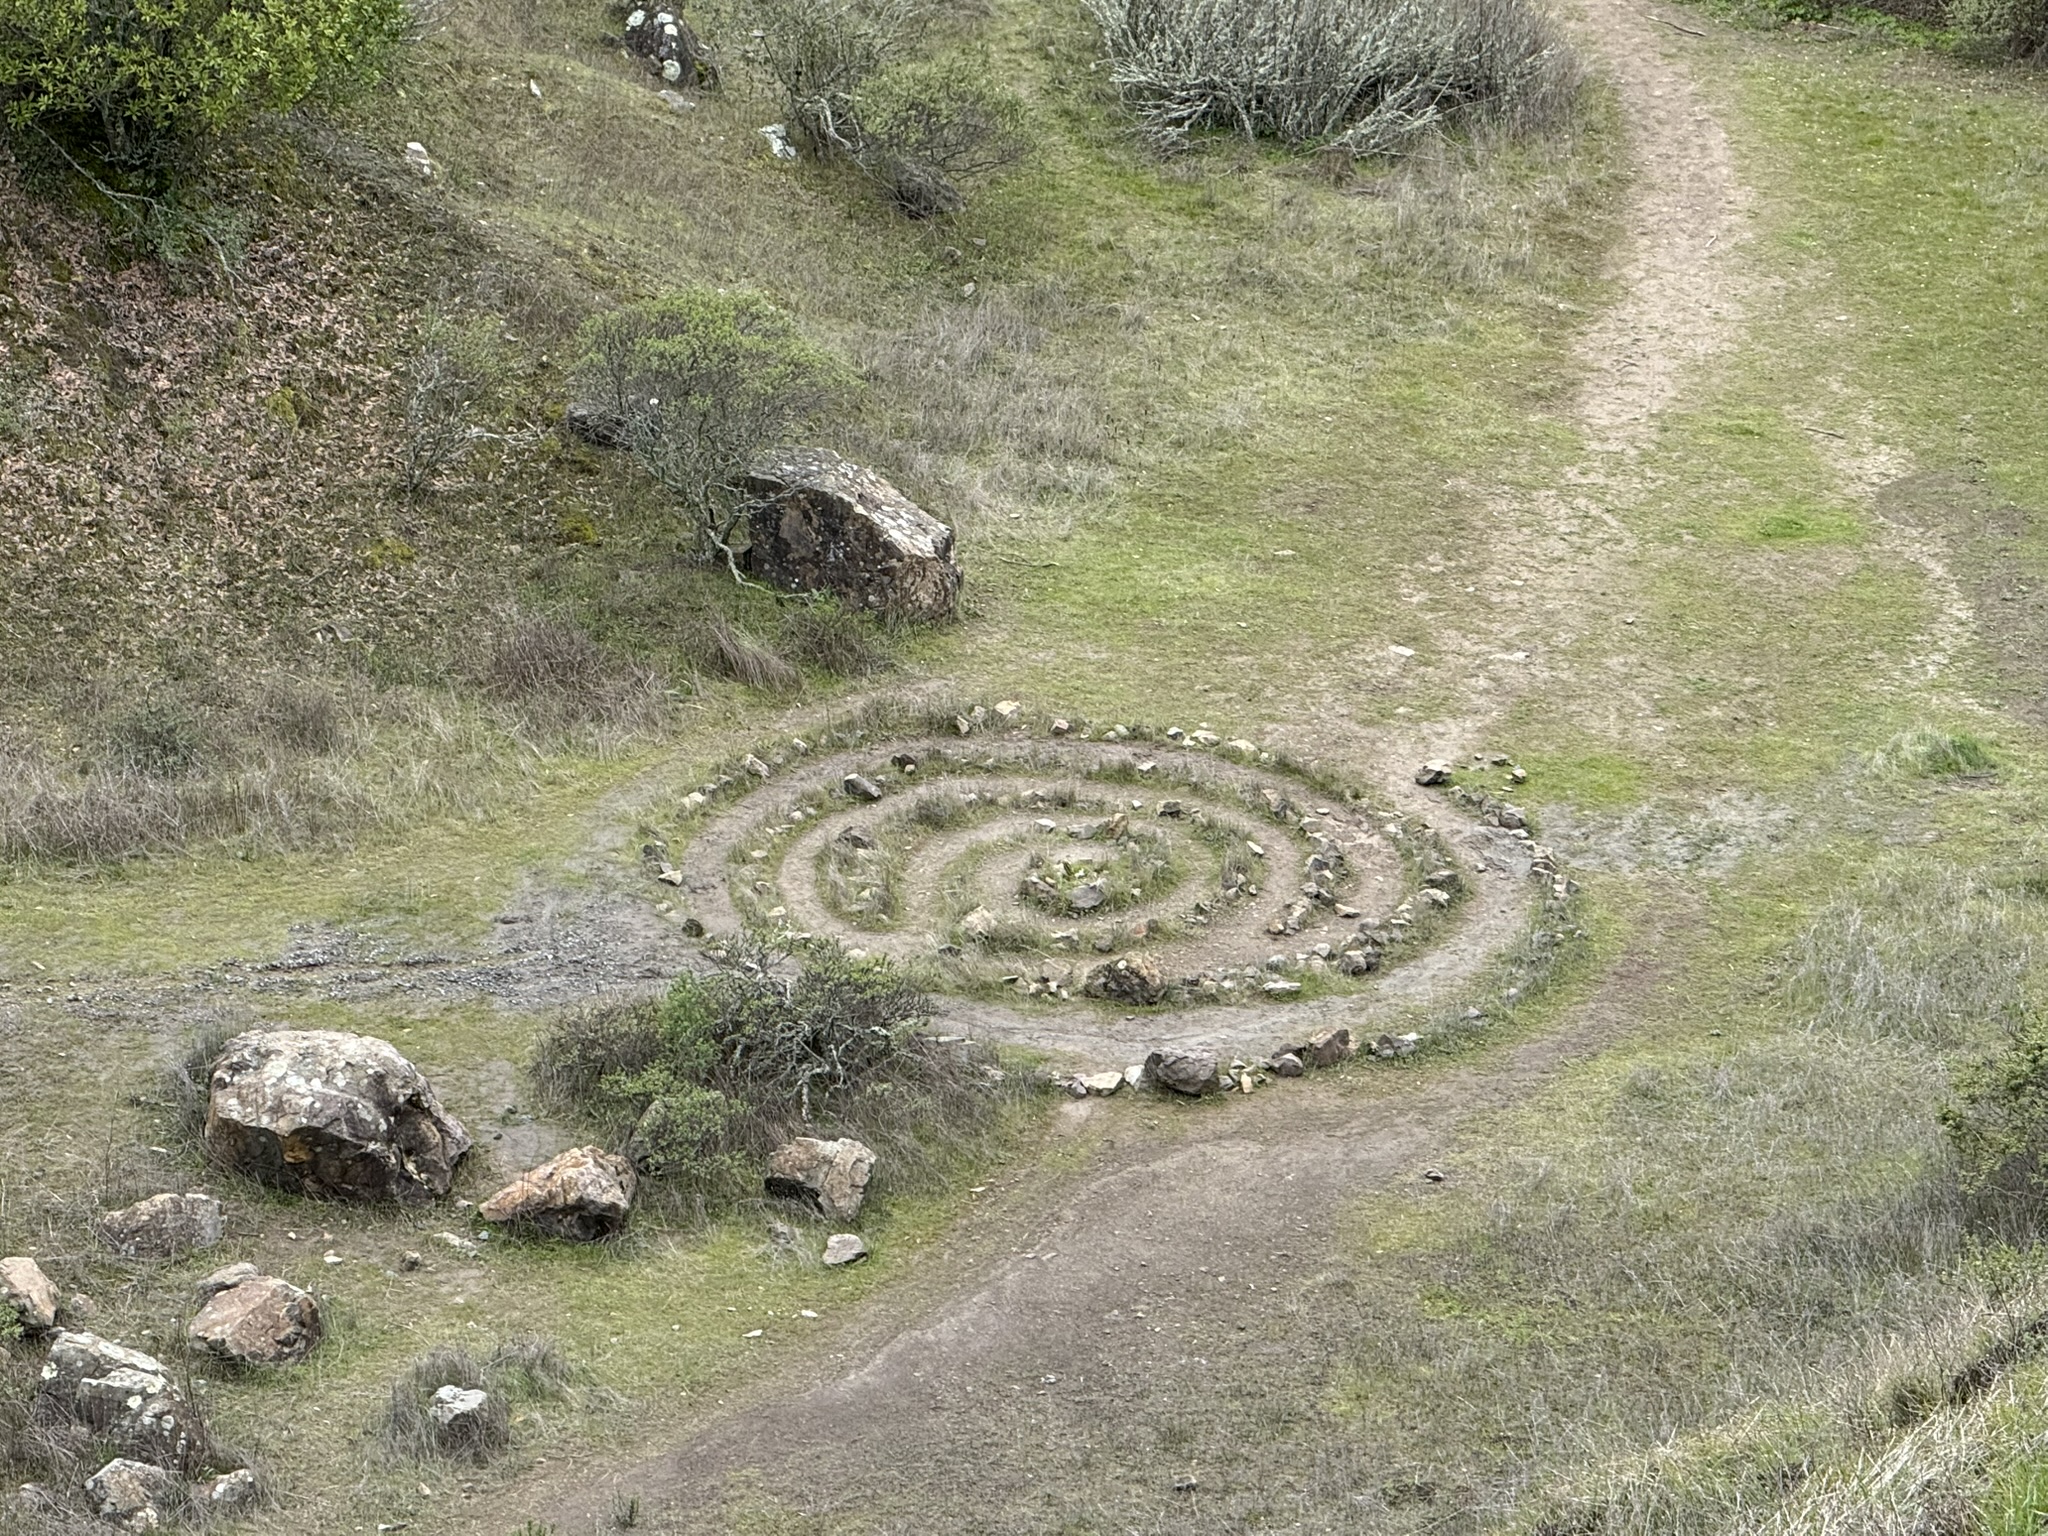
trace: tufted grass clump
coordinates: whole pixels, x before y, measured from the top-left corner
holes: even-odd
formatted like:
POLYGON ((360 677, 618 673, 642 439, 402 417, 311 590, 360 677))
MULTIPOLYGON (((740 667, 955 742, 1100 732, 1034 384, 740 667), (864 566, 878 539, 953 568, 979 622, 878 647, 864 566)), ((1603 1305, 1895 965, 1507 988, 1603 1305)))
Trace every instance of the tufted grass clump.
POLYGON ((376 1435, 388 1455, 400 1460, 487 1463, 511 1446, 512 1407, 529 1403, 561 1401, 570 1397, 587 1373, 573 1362, 558 1341, 542 1336, 522 1336, 500 1341, 489 1355, 480 1358, 462 1346, 438 1345, 415 1359, 392 1387, 376 1435), (435 1393, 445 1387, 486 1393, 481 1409, 441 1424, 431 1413, 435 1393))
POLYGON ((1950 732, 1927 726, 1917 726, 1896 735, 1871 760, 1875 772, 1917 777, 1950 777, 1987 773, 1996 769, 1996 760, 1984 742, 1968 732, 1950 732))

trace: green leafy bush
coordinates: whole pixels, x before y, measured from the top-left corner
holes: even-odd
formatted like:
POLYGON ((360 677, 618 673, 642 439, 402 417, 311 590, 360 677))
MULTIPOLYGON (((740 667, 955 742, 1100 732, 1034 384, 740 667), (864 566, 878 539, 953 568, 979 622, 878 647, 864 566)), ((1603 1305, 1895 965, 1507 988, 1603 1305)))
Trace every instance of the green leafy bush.
POLYGON ((35 130, 129 170, 162 171, 208 141, 245 129, 259 114, 285 112, 316 95, 344 93, 371 78, 406 21, 404 0, 0 0, 0 99, 10 130, 35 130))
POLYGON ((1967 41, 1986 49, 2022 59, 2038 60, 2048 53, 2048 0, 1952 0, 1948 16, 1950 28, 1967 41))
POLYGON ((628 447, 653 478, 685 505, 702 553, 731 556, 727 541, 744 507, 731 485, 755 455, 818 416, 849 387, 849 376, 838 361, 803 337, 790 317, 758 293, 694 287, 667 297, 601 315, 584 326, 576 412, 586 432, 628 447))
POLYGON ((627 1150, 642 1171, 706 1198, 725 1199, 757 1188, 762 1158, 792 1134, 855 1135, 875 1148, 896 1177, 986 1127, 1001 1102, 1005 1080, 988 1049, 937 1041, 923 1031, 930 999, 903 971, 884 959, 855 958, 837 945, 818 942, 789 954, 742 942, 709 972, 680 976, 663 999, 564 1014, 542 1032, 533 1071, 543 1100, 586 1121, 627 1150))

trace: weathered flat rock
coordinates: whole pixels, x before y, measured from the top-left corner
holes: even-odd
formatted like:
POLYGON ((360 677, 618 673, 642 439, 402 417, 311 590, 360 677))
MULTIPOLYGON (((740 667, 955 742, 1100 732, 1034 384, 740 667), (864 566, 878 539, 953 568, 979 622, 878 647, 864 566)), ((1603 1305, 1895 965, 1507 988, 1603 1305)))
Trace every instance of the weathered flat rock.
POLYGON ((805 1201, 830 1220, 850 1223, 857 1218, 877 1157, 865 1144, 850 1138, 831 1140, 804 1137, 796 1139, 776 1151, 770 1158, 765 1183, 769 1195, 805 1201))
POLYGON ((191 1343, 219 1357, 248 1365, 282 1365, 302 1362, 324 1338, 324 1325, 316 1298, 310 1293, 279 1278, 257 1274, 249 1265, 238 1265, 209 1279, 210 1295, 187 1329, 191 1343))
POLYGON ((99 1225, 102 1237, 115 1252, 130 1257, 168 1258, 217 1246, 222 1236, 222 1207, 217 1198, 201 1193, 163 1193, 101 1217, 99 1225))
POLYGON ((822 1260, 827 1266, 838 1267, 860 1262, 868 1257, 868 1247, 858 1234, 840 1233, 829 1236, 822 1260))
POLYGON ((571 1241, 596 1241, 613 1235, 625 1227, 636 1192, 636 1175, 629 1160, 595 1147, 574 1148, 525 1173, 489 1198, 479 1212, 489 1223, 525 1225, 545 1235, 571 1241))
POLYGON ((447 1193, 457 1164, 472 1144, 466 1129, 443 1110, 429 1082, 392 1045, 380 1039, 335 1031, 278 1029, 249 1032, 230 1041, 212 1067, 206 1138, 211 1153, 222 1162, 290 1191, 330 1198, 420 1203, 447 1193))
POLYGON ((925 621, 949 619, 957 610, 962 574, 955 560, 953 531, 917 506, 881 476, 825 449, 782 450, 757 463, 740 484, 754 504, 749 521, 748 569, 757 579, 785 590, 831 592, 861 609, 925 621))

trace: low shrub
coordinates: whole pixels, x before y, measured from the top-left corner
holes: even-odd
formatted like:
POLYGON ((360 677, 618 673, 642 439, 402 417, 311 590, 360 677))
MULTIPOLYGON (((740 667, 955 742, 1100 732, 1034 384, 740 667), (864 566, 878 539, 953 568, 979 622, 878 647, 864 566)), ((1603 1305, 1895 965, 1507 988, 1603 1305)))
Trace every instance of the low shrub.
POLYGON ((793 1134, 856 1135, 882 1155, 885 1178, 911 1182, 949 1149, 983 1133, 1018 1080, 1005 1077, 988 1048, 937 1042, 922 1029, 930 1017, 929 998, 905 973, 885 959, 856 959, 837 945, 817 941, 784 952, 744 941, 706 973, 680 976, 663 998, 576 1011, 557 1018, 541 1035, 532 1069, 541 1098, 552 1107, 579 1117, 628 1151, 642 1170, 703 1201, 719 1203, 757 1191, 761 1159, 793 1134))
POLYGON ((613 655, 581 628, 544 614, 515 613, 492 643, 483 661, 481 681, 490 697, 516 707, 528 723, 549 731, 576 725, 610 725, 626 730, 660 717, 667 693, 657 672, 613 655))
POLYGON ((341 697, 331 688, 310 680, 280 675, 262 679, 253 690, 248 707, 249 721, 260 734, 282 745, 313 753, 328 753, 345 746, 347 739, 347 717, 341 697))
POLYGON ((1215 131, 1361 155, 1396 152, 1423 131, 1455 124, 1493 123, 1521 129, 1541 126, 1561 115, 1576 95, 1580 74, 1576 57, 1551 17, 1530 0, 1448 0, 1426 5, 1377 0, 1088 0, 1109 52, 1111 77, 1149 134, 1163 145, 1180 145, 1201 132, 1215 131))
POLYGON ((1956 1155, 1961 1180, 1974 1225, 2006 1239, 2025 1240, 2038 1232, 2048 1211, 2048 1021, 2029 1016, 2012 1024, 2003 1047, 1989 1056, 1955 1069, 1952 1098, 1941 1113, 1941 1122, 1956 1155))
POLYGON ((704 625, 703 653, 707 661, 718 671, 747 686, 774 692, 793 692, 801 685, 801 678, 795 667, 772 647, 764 644, 739 625, 722 617, 714 617, 704 625))
POLYGON ((629 448, 646 472, 684 507, 698 552, 734 561, 728 542, 745 506, 731 486, 756 455, 821 415, 850 385, 850 377, 838 361, 803 337, 790 317, 759 294, 693 287, 667 297, 603 314, 585 325, 576 379, 578 415, 595 434, 629 448))
POLYGON ((102 724, 103 752, 111 767, 163 779, 181 778, 198 767, 210 748, 210 726, 201 710, 175 695, 145 698, 111 713, 102 724))
POLYGON ((923 60, 893 66, 862 86, 854 95, 854 160, 901 212, 918 219, 963 211, 967 203, 958 183, 965 179, 985 177, 1020 163, 1028 151, 1023 103, 1017 95, 994 84, 989 60, 962 57, 943 61, 923 60))

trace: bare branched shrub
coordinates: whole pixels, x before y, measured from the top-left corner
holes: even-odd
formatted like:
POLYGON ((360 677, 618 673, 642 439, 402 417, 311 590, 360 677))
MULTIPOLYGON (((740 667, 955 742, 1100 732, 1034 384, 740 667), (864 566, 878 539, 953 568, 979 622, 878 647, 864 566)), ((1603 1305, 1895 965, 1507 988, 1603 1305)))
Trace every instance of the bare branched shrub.
POLYGON ((752 11, 760 60, 781 88, 789 131, 796 146, 821 158, 844 158, 870 177, 900 210, 917 219, 958 212, 966 205, 958 183, 1015 165, 1027 152, 1022 99, 999 83, 989 60, 964 57, 939 60, 914 58, 935 12, 932 0, 766 0, 752 11))
POLYGON ((1163 145, 1178 145, 1207 130, 1366 155, 1397 152, 1424 130, 1467 121, 1537 126, 1561 114, 1577 90, 1577 59, 1552 20, 1530 0, 1106 0, 1087 0, 1108 47, 1113 80, 1150 135, 1163 145))
POLYGON ((409 497, 421 494, 444 471, 465 457, 485 434, 472 417, 483 386, 473 359, 460 355, 457 342, 443 322, 431 322, 409 369, 403 437, 400 446, 400 487, 409 497))
POLYGON ((837 152, 857 156, 860 145, 855 94, 886 66, 910 56, 922 41, 934 14, 934 0, 762 0, 748 12, 758 37, 759 59, 782 91, 789 132, 799 145, 821 156, 837 152))
POLYGON ((901 211, 916 219, 961 212, 967 204, 959 182, 994 174, 1020 163, 1028 149, 1021 98, 992 84, 992 67, 986 59, 959 58, 943 61, 917 61, 889 68, 859 90, 854 99, 855 161, 901 211))

